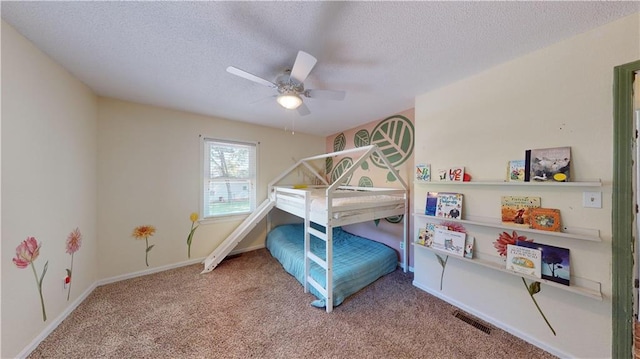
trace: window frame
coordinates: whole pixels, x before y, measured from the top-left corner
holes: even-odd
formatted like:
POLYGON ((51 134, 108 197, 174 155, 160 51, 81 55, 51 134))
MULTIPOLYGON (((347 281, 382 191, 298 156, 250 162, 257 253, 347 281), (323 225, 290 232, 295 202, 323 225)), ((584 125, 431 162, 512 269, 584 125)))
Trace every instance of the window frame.
MULTIPOLYGON (((200 180, 199 199, 199 208, 200 218, 199 223, 222 222, 240 220, 246 218, 255 210, 257 203, 258 164, 259 142, 242 140, 228 139, 224 139, 200 135, 200 169, 199 176, 200 180), (208 178, 205 173, 205 169, 210 165, 204 162, 210 160, 210 153, 207 153, 206 150, 211 142, 215 143, 253 147, 254 151, 253 156, 253 176, 249 178, 251 187, 249 196, 250 208, 247 212, 237 213, 229 213, 213 216, 208 216, 204 207, 207 196, 205 192, 208 188, 208 178)), ((251 168, 251 160, 249 165, 251 168)))

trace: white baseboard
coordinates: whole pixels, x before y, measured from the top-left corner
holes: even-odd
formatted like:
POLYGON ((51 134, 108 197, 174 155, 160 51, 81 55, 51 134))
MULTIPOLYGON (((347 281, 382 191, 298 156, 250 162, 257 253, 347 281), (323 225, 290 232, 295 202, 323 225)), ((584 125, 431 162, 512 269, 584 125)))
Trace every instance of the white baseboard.
POLYGON ((140 271, 117 276, 107 278, 103 279, 97 281, 97 286, 100 286, 138 277, 156 273, 161 272, 168 270, 186 266, 194 264, 202 263, 205 258, 198 258, 185 261, 167 265, 148 269, 140 271))
POLYGON ((263 244, 259 245, 258 245, 250 247, 239 249, 234 250, 229 253, 229 255, 234 255, 252 251, 260 249, 265 248, 265 245, 263 244))
POLYGON ((413 280, 413 285, 422 290, 447 302, 452 305, 469 313, 521 339, 546 351, 560 358, 569 358, 573 356, 563 352, 553 347, 548 346, 547 344, 536 339, 519 330, 483 313, 479 312, 472 308, 452 298, 445 295, 441 291, 436 291, 420 284, 413 280))
POLYGON ((94 282, 59 315, 35 338, 17 355, 17 358, 26 358, 32 351, 36 349, 39 344, 58 327, 58 325, 68 317, 91 293, 97 286, 96 282, 94 282))

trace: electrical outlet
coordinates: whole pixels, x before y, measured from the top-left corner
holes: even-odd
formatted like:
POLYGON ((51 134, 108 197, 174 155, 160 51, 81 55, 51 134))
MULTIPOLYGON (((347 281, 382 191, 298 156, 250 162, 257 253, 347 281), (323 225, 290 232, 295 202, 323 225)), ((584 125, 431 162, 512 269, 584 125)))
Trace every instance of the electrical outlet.
POLYGON ((404 242, 400 242, 400 249, 403 250, 404 248, 404 242))
POLYGON ((602 208, 602 193, 600 192, 583 192, 583 207, 588 208, 602 208))

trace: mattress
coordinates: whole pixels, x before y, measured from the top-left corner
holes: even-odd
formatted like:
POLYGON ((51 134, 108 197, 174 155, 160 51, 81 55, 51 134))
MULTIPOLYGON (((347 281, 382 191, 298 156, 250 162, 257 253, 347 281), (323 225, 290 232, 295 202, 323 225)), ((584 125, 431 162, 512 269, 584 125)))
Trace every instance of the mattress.
MULTIPOLYGON (((396 270, 398 260, 396 252, 384 244, 351 234, 338 227, 333 229, 333 306, 338 306, 348 297, 383 276, 396 270)), ((266 246, 270 252, 281 264, 286 271, 304 285, 304 224, 290 224, 276 227, 267 235, 266 246)), ((311 260, 310 273, 311 277, 325 288, 326 285, 325 270, 311 260)), ((310 244, 313 253, 324 260, 326 259, 326 250, 324 241, 311 235, 310 244)), ((314 307, 326 307, 326 299, 310 284, 309 291, 318 298, 311 303, 314 307)))
MULTIPOLYGON (((387 210, 400 209, 404 208, 405 202, 402 196, 395 195, 376 194, 374 191, 367 195, 361 195, 350 197, 338 197, 332 199, 332 214, 334 219, 339 219, 346 216, 355 216, 361 214, 368 213, 374 210, 387 210)), ((306 191, 311 194, 310 201, 310 210, 317 215, 326 217, 327 207, 326 189, 311 189, 306 191)), ((291 200, 288 195, 277 197, 278 203, 289 205, 302 210, 304 207, 297 201, 291 200)), ((336 190, 335 193, 354 193, 350 190, 336 190)))

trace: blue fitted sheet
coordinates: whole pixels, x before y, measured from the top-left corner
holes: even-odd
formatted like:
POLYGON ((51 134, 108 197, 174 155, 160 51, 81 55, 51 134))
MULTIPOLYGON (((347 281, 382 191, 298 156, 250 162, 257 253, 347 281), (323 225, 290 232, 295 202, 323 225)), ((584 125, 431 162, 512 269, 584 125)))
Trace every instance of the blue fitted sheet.
MULTIPOLYGON (((348 233, 339 228, 333 228, 333 306, 338 306, 350 295, 355 293, 382 276, 392 272, 396 269, 398 260, 396 252, 384 244, 348 233)), ((304 285, 304 224, 290 224, 276 227, 267 235, 266 246, 270 252, 282 265, 285 270, 296 278, 300 283, 304 285)), ((325 242, 311 235, 311 251, 320 258, 326 259, 325 242)), ((326 286, 325 270, 312 261, 310 272, 313 279, 323 286, 326 286)), ((325 298, 310 284, 308 290, 318 298, 312 305, 318 307, 326 307, 325 298)))

